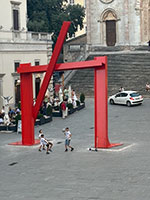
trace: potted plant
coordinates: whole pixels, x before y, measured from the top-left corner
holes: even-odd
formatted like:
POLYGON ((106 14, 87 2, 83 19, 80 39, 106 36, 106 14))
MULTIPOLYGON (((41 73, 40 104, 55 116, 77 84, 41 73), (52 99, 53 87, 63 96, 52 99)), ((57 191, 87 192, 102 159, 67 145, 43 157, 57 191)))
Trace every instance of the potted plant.
POLYGON ((52 114, 52 107, 49 105, 46 110, 46 114, 47 116, 51 116, 52 114))
POLYGON ((41 119, 43 116, 43 114, 39 113, 37 117, 37 119, 41 119))
POLYGON ((84 93, 81 93, 80 96, 80 102, 83 103, 85 102, 85 97, 84 93))
POLYGON ((80 101, 78 99, 76 102, 77 107, 81 106, 80 105, 80 101))
POLYGON ((67 104, 68 110, 73 109, 73 104, 71 103, 69 103, 67 104))
POLYGON ((45 119, 43 114, 39 113, 37 117, 37 119, 41 120, 39 122, 40 126, 41 125, 45 123, 45 119))
POLYGON ((52 106, 50 105, 49 104, 46 110, 45 123, 51 122, 52 120, 52 106))
POLYGON ((81 93, 80 96, 80 102, 81 102, 79 107, 78 105, 78 110, 80 110, 84 108, 85 106, 85 97, 84 93, 81 93))
POLYGON ((75 112, 75 108, 74 110, 73 105, 72 103, 68 103, 67 105, 68 109, 68 113, 71 114, 75 112))

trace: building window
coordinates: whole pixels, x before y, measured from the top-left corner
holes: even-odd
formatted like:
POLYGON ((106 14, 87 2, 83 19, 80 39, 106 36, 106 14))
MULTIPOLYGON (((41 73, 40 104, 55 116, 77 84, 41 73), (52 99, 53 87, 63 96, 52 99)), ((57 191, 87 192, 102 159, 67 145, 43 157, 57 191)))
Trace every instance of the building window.
POLYGON ((11 1, 12 9, 12 30, 17 31, 19 31, 20 27, 19 20, 20 22, 20 14, 19 10, 20 12, 20 7, 19 7, 21 3, 19 2, 11 1))
POLYGON ((87 33, 87 25, 85 28, 85 32, 87 33))
POLYGON ((42 78, 38 77, 35 79, 35 97, 37 98, 39 91, 40 91, 41 79, 42 78))
POLYGON ((20 62, 20 61, 15 61, 14 64, 14 69, 16 73, 17 71, 18 66, 19 68, 20 62))
POLYGON ((18 105, 21 99, 20 96, 20 80, 19 79, 14 81, 16 82, 14 83, 15 85, 15 106, 18 107, 18 105))
POLYGON ((19 14, 18 10, 15 10, 14 8, 13 13, 13 30, 19 30, 19 14))
POLYGON ((74 0, 70 0, 70 4, 73 5, 74 5, 74 0))
POLYGON ((35 60, 35 66, 39 66, 40 65, 40 61, 39 60, 35 60))

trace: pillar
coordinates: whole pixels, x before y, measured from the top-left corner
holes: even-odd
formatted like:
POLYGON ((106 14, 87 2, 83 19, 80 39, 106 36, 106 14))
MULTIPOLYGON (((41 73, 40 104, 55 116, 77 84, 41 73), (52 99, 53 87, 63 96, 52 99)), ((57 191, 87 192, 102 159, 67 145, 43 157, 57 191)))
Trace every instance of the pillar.
MULTIPOLYGON (((32 73, 22 73, 21 76, 21 107, 22 125, 22 145, 32 145, 35 143, 34 138, 34 126, 33 109, 33 86, 32 77, 32 73)), ((22 65, 21 67, 25 67, 27 64, 22 65)))

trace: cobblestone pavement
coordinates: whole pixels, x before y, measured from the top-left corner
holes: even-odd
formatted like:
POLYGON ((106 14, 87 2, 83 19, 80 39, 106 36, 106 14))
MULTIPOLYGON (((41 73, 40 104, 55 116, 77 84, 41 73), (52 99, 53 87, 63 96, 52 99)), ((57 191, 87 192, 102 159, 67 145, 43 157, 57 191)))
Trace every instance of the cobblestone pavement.
POLYGON ((69 200, 150 200, 150 141, 150 99, 145 99, 143 105, 132 107, 109 105, 108 109, 109 119, 109 140, 114 143, 122 142, 124 145, 118 148, 106 149, 99 150, 98 152, 88 151, 89 147, 93 146, 94 142, 94 103, 93 99, 86 99, 86 108, 73 114, 66 119, 54 118, 52 122, 35 128, 35 136, 38 137, 38 130, 42 128, 47 138, 52 139, 54 143, 53 152, 48 155, 44 152, 38 152, 38 146, 25 147, 21 146, 12 146, 7 143, 21 140, 21 135, 14 133, 0 133, 0 200, 69 200), (64 152, 64 137, 61 130, 68 125, 73 135, 72 140, 72 145, 76 149, 72 152, 64 152))

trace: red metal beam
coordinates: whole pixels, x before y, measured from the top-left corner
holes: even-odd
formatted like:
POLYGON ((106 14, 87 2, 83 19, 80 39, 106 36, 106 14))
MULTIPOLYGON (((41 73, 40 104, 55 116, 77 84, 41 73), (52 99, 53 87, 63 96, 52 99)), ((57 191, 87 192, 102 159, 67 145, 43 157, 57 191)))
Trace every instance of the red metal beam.
MULTIPOLYGON (((86 61, 74 62, 66 63, 56 64, 56 65, 54 70, 57 71, 73 70, 75 69, 92 68, 93 68, 97 67, 102 66, 103 62, 102 63, 103 57, 97 57, 97 59, 95 60, 86 61)), ((46 72, 48 67, 48 65, 33 66, 29 67, 22 67, 23 65, 21 64, 19 68, 17 70, 18 73, 37 73, 46 72)))
POLYGON ((48 85, 49 83, 53 72, 58 58, 64 42, 68 29, 71 23, 72 22, 64 22, 63 24, 60 32, 56 43, 55 46, 51 59, 48 65, 47 71, 46 73, 43 81, 37 98, 36 103, 33 107, 33 114, 34 120, 36 120, 38 113, 44 97, 45 95, 46 89, 47 91, 48 85))

